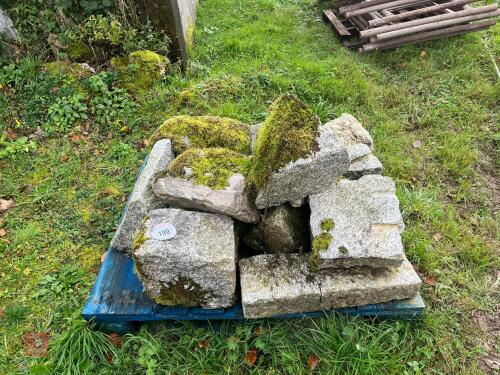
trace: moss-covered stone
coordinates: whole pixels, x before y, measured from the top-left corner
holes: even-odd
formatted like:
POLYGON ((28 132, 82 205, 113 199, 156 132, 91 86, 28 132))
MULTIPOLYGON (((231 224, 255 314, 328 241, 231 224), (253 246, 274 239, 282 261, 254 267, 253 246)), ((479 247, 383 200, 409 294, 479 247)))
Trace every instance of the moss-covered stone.
POLYGON ((137 51, 130 53, 128 57, 124 58, 111 58, 111 66, 116 70, 119 76, 119 85, 134 94, 140 94, 152 87, 165 73, 166 69, 169 64, 169 60, 165 57, 151 51, 146 50, 142 51, 137 51))
POLYGON ((74 82, 90 77, 94 72, 90 69, 85 67, 84 64, 72 63, 67 61, 61 60, 56 61, 48 62, 41 66, 42 71, 46 72, 53 76, 63 76, 67 82, 74 82))
POLYGON ((220 147, 227 148, 240 153, 250 153, 250 146, 249 125, 245 124, 233 119, 214 116, 177 116, 171 118, 161 125, 155 132, 151 138, 152 143, 164 138, 170 139, 172 143, 174 152, 179 155, 189 147, 205 148, 206 147, 220 147))
POLYGON ((291 94, 283 94, 275 100, 269 109, 267 117, 259 132, 256 143, 252 167, 249 177, 249 183, 257 188, 263 187, 269 178, 270 170, 275 171, 293 161, 306 157, 317 149, 317 139, 320 123, 318 117, 304 104, 295 96, 291 94))
POLYGON ((82 42, 76 41, 69 44, 65 47, 65 52, 71 60, 81 62, 89 60, 93 55, 92 49, 82 42))
POLYGON ((223 189, 229 185, 228 181, 231 176, 236 173, 246 175, 250 165, 250 159, 249 157, 225 148, 208 148, 204 149, 194 148, 190 148, 177 157, 170 165, 168 172, 175 177, 184 177, 184 167, 192 168, 192 177, 195 184, 204 185, 214 189, 223 189))

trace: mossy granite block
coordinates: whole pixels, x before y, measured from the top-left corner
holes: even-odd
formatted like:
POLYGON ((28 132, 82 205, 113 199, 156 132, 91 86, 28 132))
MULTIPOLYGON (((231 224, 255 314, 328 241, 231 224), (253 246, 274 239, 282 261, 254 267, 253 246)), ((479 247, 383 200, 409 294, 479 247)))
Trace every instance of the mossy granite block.
POLYGON ((268 185, 258 190, 256 201, 257 208, 262 209, 266 207, 278 206, 288 201, 297 201, 308 196, 325 190, 329 188, 336 178, 346 173, 349 167, 350 163, 347 151, 343 144, 337 139, 329 128, 320 125, 318 138, 316 140, 318 146, 317 151, 312 152, 309 156, 290 162, 285 166, 271 173, 268 185))
POLYGON ((164 138, 172 139, 174 152, 178 155, 191 147, 202 148, 212 147, 225 148, 244 154, 250 154, 250 144, 249 125, 243 123, 234 119, 215 116, 192 116, 183 115, 173 117, 164 122, 154 133, 151 138, 153 141, 164 138))
POLYGON ((312 274, 309 267, 309 254, 286 254, 276 255, 266 254, 240 260, 241 294, 244 314, 245 318, 263 318, 282 314, 299 313, 387 302, 391 300, 413 298, 418 292, 421 281, 409 262, 405 260, 399 267, 389 270, 360 268, 327 270, 312 274))
POLYGON ((237 259, 234 226, 233 222, 229 217, 199 212, 169 208, 150 211, 144 223, 136 234, 135 248, 133 254, 136 266, 136 271, 143 284, 144 289, 149 296, 160 304, 175 306, 213 308, 224 308, 232 306, 235 300, 236 278, 236 263, 237 259), (157 240, 154 235, 157 225, 170 224, 176 228, 176 236, 167 240, 157 240))
POLYGON ((119 251, 130 252, 132 248, 133 237, 135 232, 142 222, 148 211, 161 206, 162 202, 157 199, 154 194, 152 189, 152 185, 158 173, 167 168, 173 158, 171 143, 168 139, 164 139, 155 143, 151 151, 147 162, 135 184, 129 200, 128 207, 111 242, 111 247, 119 251))
POLYGON ((378 268, 383 267, 399 267, 405 258, 401 236, 404 226, 399 207, 399 201, 395 194, 395 185, 391 178, 378 175, 366 175, 357 180, 342 179, 332 185, 330 189, 318 194, 310 195, 309 200, 311 212, 310 220, 311 234, 316 238, 327 233, 331 239, 326 245, 318 249, 318 269, 363 266, 378 268), (325 230, 324 224, 327 220, 332 223, 329 230, 325 230))

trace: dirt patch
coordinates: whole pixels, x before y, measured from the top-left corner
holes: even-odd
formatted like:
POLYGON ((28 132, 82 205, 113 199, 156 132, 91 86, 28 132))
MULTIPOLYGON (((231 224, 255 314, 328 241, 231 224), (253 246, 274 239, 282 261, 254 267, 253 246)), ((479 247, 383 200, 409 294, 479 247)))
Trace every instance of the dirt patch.
POLYGON ((474 311, 472 314, 472 318, 482 332, 484 334, 478 335, 481 345, 485 351, 485 355, 481 358, 480 363, 481 368, 488 374, 497 374, 500 369, 500 357, 495 348, 495 343, 499 342, 500 338, 500 315, 498 311, 491 314, 483 311, 474 311))

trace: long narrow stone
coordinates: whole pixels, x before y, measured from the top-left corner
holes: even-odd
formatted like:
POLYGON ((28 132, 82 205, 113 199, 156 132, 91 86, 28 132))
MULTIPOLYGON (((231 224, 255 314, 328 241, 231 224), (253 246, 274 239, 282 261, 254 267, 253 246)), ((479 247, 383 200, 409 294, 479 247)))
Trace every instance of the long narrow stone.
POLYGON ((276 255, 266 254, 240 260, 241 291, 244 314, 246 318, 261 318, 293 313, 299 313, 387 302, 396 299, 414 298, 419 289, 421 281, 409 262, 405 259, 399 267, 389 270, 376 270, 367 268, 337 269, 324 270, 314 274, 309 272, 309 260, 310 254, 286 254, 276 255))
POLYGON ((197 185, 190 181, 180 178, 165 176, 157 180, 153 185, 153 190, 157 197, 170 205, 170 206, 189 209, 195 209, 213 213, 227 215, 243 222, 253 223, 259 220, 259 213, 244 190, 244 176, 235 174, 232 179, 241 182, 222 190, 215 190, 203 185, 197 185))
POLYGON ((152 190, 152 184, 158 173, 166 168, 173 159, 173 155, 170 140, 164 139, 155 143, 150 153, 146 164, 139 176, 135 184, 123 216, 116 232, 111 242, 111 247, 119 251, 130 252, 132 247, 132 241, 134 233, 143 220, 149 210, 160 207, 162 202, 157 200, 152 190))
POLYGON ((399 202, 395 194, 395 185, 391 178, 378 175, 366 175, 357 180, 351 180, 343 179, 333 184, 329 190, 310 196, 309 201, 311 210, 310 223, 312 235, 316 239, 322 237, 324 247, 319 249, 319 269, 330 268, 364 266, 376 268, 391 267, 399 267, 405 258, 401 236, 404 226, 399 207, 399 202))

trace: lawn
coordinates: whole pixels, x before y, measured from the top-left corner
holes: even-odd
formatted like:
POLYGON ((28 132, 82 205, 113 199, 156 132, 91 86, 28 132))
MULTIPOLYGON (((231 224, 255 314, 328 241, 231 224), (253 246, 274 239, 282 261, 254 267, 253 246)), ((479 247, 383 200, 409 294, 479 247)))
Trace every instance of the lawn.
MULTIPOLYGON (((321 9, 331 6, 330 1, 296 0, 205 0, 200 3, 190 63, 185 75, 174 71, 150 90, 134 97, 133 118, 126 126, 71 129, 20 146, 18 150, 3 153, 12 143, 0 141, 0 198, 13 198, 14 204, 0 220, 0 374, 36 373, 103 374, 400 374, 492 374, 499 351, 500 275, 498 208, 500 204, 499 164, 500 82, 493 63, 500 55, 500 24, 485 32, 370 54, 360 54, 343 49, 321 17, 321 9), (358 118, 374 137, 376 154, 384 164, 384 174, 395 180, 406 226, 404 235, 405 251, 425 282, 421 291, 428 307, 422 319, 413 322, 377 321, 340 317, 327 317, 311 320, 269 320, 209 327, 180 324, 154 325, 118 339, 122 345, 110 346, 107 336, 87 330, 78 317, 132 187, 136 173, 150 146, 145 141, 162 121, 176 114, 206 114, 226 116, 250 123, 262 122, 269 104, 282 92, 294 92, 325 121, 347 112, 358 118), (39 357, 31 353, 25 334, 47 332, 51 339, 50 355, 39 357)), ((0 131, 16 131, 19 137, 32 133, 39 118, 46 115, 52 81, 30 74, 47 56, 34 52, 15 61, 15 71, 0 89, 0 131), (25 88, 27 82, 39 82, 31 91, 25 88)))

